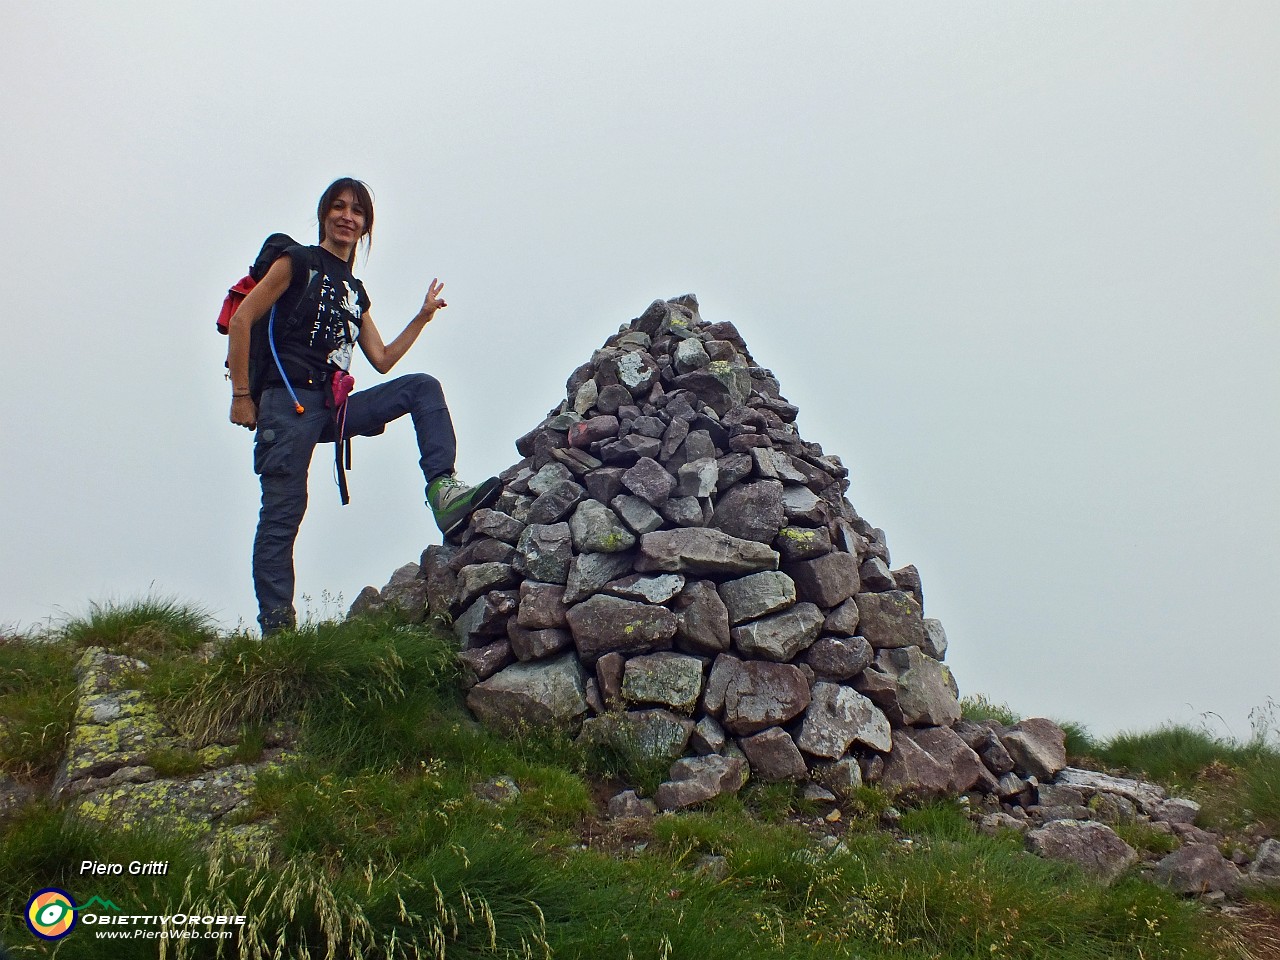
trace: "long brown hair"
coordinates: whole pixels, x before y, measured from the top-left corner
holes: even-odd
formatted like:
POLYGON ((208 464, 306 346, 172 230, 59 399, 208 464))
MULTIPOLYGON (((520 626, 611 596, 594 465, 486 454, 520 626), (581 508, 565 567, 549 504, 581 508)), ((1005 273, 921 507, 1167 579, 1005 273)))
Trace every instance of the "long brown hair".
MULTIPOLYGON (((319 235, 318 242, 324 243, 325 216, 335 200, 345 190, 351 190, 357 203, 364 209, 366 222, 358 244, 363 245, 366 261, 371 247, 374 219, 374 210, 372 193, 364 182, 350 177, 344 177, 336 180, 325 190, 320 199, 317 209, 318 231, 319 235)), ((355 259, 355 248, 353 248, 348 266, 354 269, 355 259)))

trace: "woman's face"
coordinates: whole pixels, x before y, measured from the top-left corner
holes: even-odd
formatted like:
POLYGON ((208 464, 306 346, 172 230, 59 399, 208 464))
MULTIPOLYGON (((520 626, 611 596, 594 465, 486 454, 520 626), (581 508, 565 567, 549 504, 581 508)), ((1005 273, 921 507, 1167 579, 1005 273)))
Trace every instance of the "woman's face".
POLYGON ((352 190, 346 188, 333 200, 325 216, 325 238, 341 245, 355 244, 364 233, 367 221, 367 211, 358 203, 352 190))

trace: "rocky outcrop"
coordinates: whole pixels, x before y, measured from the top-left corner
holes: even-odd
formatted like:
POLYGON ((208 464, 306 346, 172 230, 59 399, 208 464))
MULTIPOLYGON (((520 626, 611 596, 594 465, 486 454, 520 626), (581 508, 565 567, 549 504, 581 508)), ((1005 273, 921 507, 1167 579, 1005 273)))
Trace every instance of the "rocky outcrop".
POLYGON ((64 801, 75 816, 125 830, 145 823, 203 839, 230 832, 242 843, 265 833, 265 826, 239 823, 252 798, 257 775, 266 770, 279 769, 288 756, 279 746, 269 749, 253 764, 236 763, 234 746, 217 744, 196 748, 170 727, 138 686, 138 679, 150 669, 144 661, 90 647, 77 664, 77 707, 66 751, 52 788, 52 799, 64 801), (183 768, 194 767, 196 772, 175 776, 160 772, 177 758, 183 768))

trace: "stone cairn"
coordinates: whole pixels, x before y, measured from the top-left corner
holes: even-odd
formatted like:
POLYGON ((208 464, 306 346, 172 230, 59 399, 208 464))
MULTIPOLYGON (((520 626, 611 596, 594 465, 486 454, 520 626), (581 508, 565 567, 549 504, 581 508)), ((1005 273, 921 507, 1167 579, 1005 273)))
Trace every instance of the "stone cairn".
MULTIPOLYGON (((478 510, 458 542, 428 547, 419 563, 405 564, 381 591, 368 586, 353 605, 352 614, 390 604, 452 622, 468 682, 467 704, 482 723, 504 730, 524 724, 572 726, 587 740, 675 761, 652 799, 625 790, 609 803, 611 816, 634 816, 684 808, 741 788, 748 779, 805 781, 809 798, 834 802, 867 783, 914 797, 969 795, 985 830, 1017 829, 1037 854, 1071 860, 1108 883, 1139 856, 1094 814, 1111 810, 1113 823, 1139 818, 1179 837, 1183 848, 1149 868, 1186 893, 1233 890, 1246 857, 1228 864, 1205 833, 1192 825, 1198 805, 1166 797, 1159 787, 1067 767, 1064 730, 1039 717, 1012 725, 962 720, 956 682, 943 662, 948 643, 941 622, 924 617, 921 579, 914 565, 892 569, 884 533, 860 517, 845 496, 849 484, 846 466, 796 431, 797 413, 770 371, 757 365, 733 324, 703 322, 693 295, 651 304, 568 377, 565 399, 515 444, 522 459, 502 473, 503 490, 493 509, 478 510)), ((1258 856, 1259 880, 1280 871, 1280 844, 1267 839, 1258 856)))
POLYGON ((459 543, 428 547, 420 564, 403 567, 383 592, 367 587, 354 611, 394 600, 451 619, 470 679, 468 706, 487 725, 580 724, 586 738, 632 744, 653 755, 690 756, 654 799, 668 809, 696 803, 755 776, 763 780, 811 779, 843 794, 869 778, 895 788, 921 787, 926 768, 952 792, 1001 789, 1000 775, 1019 776, 1002 760, 994 771, 951 729, 961 717, 957 686, 943 660, 948 643, 941 622, 924 617, 920 575, 912 565, 892 570, 884 533, 860 517, 846 498, 848 469, 796 431, 797 408, 782 396, 777 378, 756 363, 733 324, 704 322, 692 295, 653 303, 568 377, 565 400, 515 444, 522 459, 500 475, 504 487, 494 508, 477 511, 459 543))

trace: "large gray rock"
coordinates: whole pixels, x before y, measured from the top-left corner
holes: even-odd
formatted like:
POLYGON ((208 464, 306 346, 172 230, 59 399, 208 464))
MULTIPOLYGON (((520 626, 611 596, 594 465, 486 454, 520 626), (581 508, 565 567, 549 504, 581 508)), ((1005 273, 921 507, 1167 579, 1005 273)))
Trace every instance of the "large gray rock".
POLYGON ((895 726, 950 726, 960 719, 961 711, 958 696, 949 671, 943 664, 926 656, 916 647, 882 650, 877 654, 874 663, 855 679, 854 686, 884 710, 895 726))
POLYGON ((663 523, 663 517, 649 504, 639 497, 627 494, 616 495, 609 504, 627 526, 639 536, 659 529, 663 523))
POLYGON ((1073 863, 1102 884, 1109 885, 1138 860, 1138 854, 1110 828, 1100 823, 1070 819, 1052 821, 1027 833, 1027 842, 1031 851, 1042 857, 1073 863))
POLYGON ((940 621, 932 618, 925 618, 923 622, 924 632, 924 638, 921 644, 921 649, 929 656, 940 661, 945 659, 948 643, 944 627, 940 621))
POLYGON ((686 580, 682 575, 676 574, 645 575, 634 574, 608 583, 602 592, 625 599, 641 601, 652 604, 664 604, 677 596, 685 588, 686 580))
POLYGON ((712 526, 735 538, 769 544, 777 538, 785 520, 783 505, 783 485, 777 480, 764 480, 756 482, 743 483, 729 489, 716 500, 712 526))
POLYGON ((724 709, 725 695, 730 682, 743 667, 743 660, 724 652, 714 658, 703 692, 702 710, 715 717, 721 716, 724 709))
POLYGON ((622 475, 622 481, 624 486, 643 501, 655 507, 667 500, 675 489, 677 480, 655 460, 649 457, 643 457, 622 475))
POLYGON ((1185 895, 1201 895, 1218 892, 1230 895, 1236 892, 1243 877, 1238 868, 1224 857, 1215 845, 1204 843, 1190 843, 1162 858, 1153 870, 1154 878, 1176 892, 1185 895))
POLYGON ((642 572, 674 572, 697 576, 746 574, 762 570, 776 570, 778 565, 778 554, 764 543, 735 538, 719 530, 704 528, 685 528, 676 530, 657 531, 643 535, 640 540, 640 555, 635 568, 642 572))
POLYGON ((1263 841, 1259 846, 1249 870, 1249 877, 1251 881, 1264 885, 1280 885, 1280 840, 1270 838, 1263 841))
POLYGON ((466 608, 480 595, 493 590, 500 590, 517 585, 516 575, 511 565, 500 563, 481 563, 464 567, 458 573, 458 594, 456 604, 459 608, 466 608))
POLYGON ((796 743, 801 750, 812 756, 835 760, 843 756, 855 741, 876 750, 887 753, 892 747, 892 738, 889 721, 870 700, 847 686, 819 681, 813 686, 810 704, 806 712, 796 743))
POLYGON ((585 715, 588 709, 585 684, 586 678, 581 666, 572 654, 563 654, 556 659, 514 664, 471 688, 466 697, 468 706, 483 723, 504 730, 517 729, 522 723, 537 726, 569 724, 585 715))
POLYGON ((619 553, 629 549, 637 543, 635 536, 609 507, 595 500, 585 499, 578 504, 569 522, 574 549, 578 553, 619 553))
POLYGON ((929 727, 920 729, 903 731, 898 735, 908 737, 932 756, 948 774, 946 792, 953 796, 962 794, 980 785, 987 788, 987 792, 994 790, 997 784, 995 777, 986 769, 980 757, 957 735, 947 727, 929 727))
POLYGON ((420 622, 425 619, 428 595, 428 584, 418 564, 409 563, 398 568, 380 592, 381 605, 399 608, 410 622, 420 622))
POLYGON ((591 662, 604 653, 617 652, 625 654, 649 652, 669 648, 676 629, 676 616, 665 608, 603 595, 596 595, 568 610, 568 623, 580 656, 591 662))
POLYGON ((787 523, 818 526, 824 524, 827 518, 827 505, 823 500, 806 487, 800 486, 787 486, 782 495, 782 507, 787 523))
POLYGON ((857 636, 860 616, 856 598, 850 598, 828 612, 824 624, 824 632, 840 636, 848 637, 857 636))
POLYGON ((565 589, 563 585, 537 582, 533 580, 524 580, 520 585, 520 600, 517 618, 519 625, 529 629, 555 628, 567 626, 567 606, 564 601, 565 589))
POLYGON ((719 469, 717 461, 712 457, 704 457, 685 464, 678 468, 676 493, 682 497, 707 498, 713 496, 717 488, 719 469))
POLYGON ((680 341, 676 349, 674 359, 676 370, 680 375, 707 366, 711 361, 701 340, 693 338, 680 341))
POLYGON ((570 564, 573 558, 571 532, 568 524, 564 522, 549 524, 530 524, 520 536, 517 547, 517 556, 514 566, 517 572, 529 579, 541 582, 564 585, 567 581, 570 564))
POLYGON ((490 677, 513 662, 515 658, 509 639, 501 639, 485 646, 462 651, 456 655, 464 670, 464 678, 469 686, 490 677))
POLYGON ((552 628, 530 629, 522 627, 514 619, 508 621, 506 625, 511 649, 518 660, 525 661, 536 660, 551 656, 569 648, 574 644, 569 630, 562 628, 552 628))
POLYGON ((735 646, 746 656, 763 658, 780 662, 789 661, 815 641, 818 637, 824 619, 820 610, 811 603, 799 603, 788 609, 776 614, 732 628, 730 634, 735 646))
POLYGON ((670 772, 671 780, 659 785, 654 798, 660 810, 683 809, 709 800, 726 793, 736 793, 745 784, 748 774, 747 763, 741 758, 709 755, 701 757, 680 759, 673 765, 670 772))
MULTIPOLYGON (((1057 784, 1074 787, 1082 791, 1085 797, 1112 795, 1128 801, 1147 814, 1158 808, 1168 798, 1165 789, 1152 783, 1070 767, 1063 767, 1057 773, 1055 780, 1057 784)), ((1056 764, 1056 737, 1050 729, 1049 734, 1050 746, 1047 752, 1051 754, 1050 761, 1041 765, 1047 767, 1056 764)))
POLYGON ((829 532, 824 528, 818 528, 794 526, 783 526, 773 542, 785 563, 808 560, 830 553, 833 548, 829 532))
POLYGON ((507 514, 494 509, 482 509, 475 512, 470 520, 471 529, 477 534, 494 538, 512 545, 516 544, 526 525, 507 514))
POLYGON ((761 571, 719 584, 718 592, 727 610, 731 624, 736 625, 791 607, 797 600, 796 586, 791 577, 780 571, 761 571))
POLYGON ((580 553, 573 558, 566 581, 564 601, 569 604, 575 604, 600 591, 610 582, 623 576, 633 569, 634 555, 625 553, 580 553))
POLYGON ((622 683, 622 693, 625 700, 631 704, 664 706, 684 715, 690 713, 698 701, 702 687, 702 662, 695 657, 666 651, 634 657, 626 661, 622 683))
POLYGON ((694 727, 693 722, 663 709, 645 709, 618 713, 607 713, 584 721, 580 738, 585 743, 606 746, 622 754, 652 759, 674 759, 684 754, 694 727))
POLYGON ((773 782, 804 779, 809 774, 803 757, 793 738, 784 730, 778 727, 772 727, 751 736, 742 738, 739 743, 750 764, 752 773, 763 782, 773 782))
POLYGON ((899 734, 893 738, 892 748, 879 781, 880 787, 891 795, 901 795, 921 799, 941 797, 948 795, 952 779, 950 770, 910 737, 899 734))
POLYGON ((728 613, 713 581, 689 581, 675 602, 677 617, 677 644, 681 649, 700 654, 713 654, 729 649, 731 641, 728 613))
POLYGON ((834 607, 853 596, 859 590, 859 570, 857 558, 847 553, 831 552, 813 559, 788 564, 785 569, 795 582, 799 597, 825 608, 834 607))
POLYGON ((585 489, 574 481, 566 479, 556 482, 546 492, 539 495, 530 507, 526 522, 531 525, 543 525, 554 524, 564 519, 586 495, 585 489))
POLYGON ((744 661, 728 675, 723 694, 723 724, 729 731, 740 736, 754 733, 771 726, 786 723, 798 716, 809 706, 811 696, 808 684, 802 672, 794 665, 761 661, 744 661))
POLYGON ((883 593, 868 593, 857 596, 860 632, 876 649, 922 646, 925 637, 924 624, 920 606, 911 594, 901 591, 891 591, 883 593))
POLYGON ((809 665, 819 679, 840 681, 850 679, 863 671, 873 661, 874 651, 863 637, 841 637, 825 636, 819 638, 802 653, 801 660, 809 665))
POLYGON ((1066 767, 1065 733, 1060 726, 1044 718, 1030 718, 1019 722, 1000 736, 1001 742, 1014 761, 1016 771, 1023 776, 1034 776, 1043 781, 1051 780, 1066 767))

